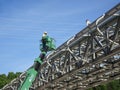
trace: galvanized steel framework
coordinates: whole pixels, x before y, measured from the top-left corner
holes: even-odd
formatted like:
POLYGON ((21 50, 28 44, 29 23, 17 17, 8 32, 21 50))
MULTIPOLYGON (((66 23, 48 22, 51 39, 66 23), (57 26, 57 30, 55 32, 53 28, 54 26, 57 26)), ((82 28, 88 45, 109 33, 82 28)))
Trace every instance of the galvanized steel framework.
MULTIPOLYGON (((106 13, 104 14, 91 24, 88 26, 83 30, 78 33, 59 47, 54 51, 47 56, 44 62, 39 71, 39 73, 36 79, 31 88, 31 90, 85 90, 91 87, 93 87, 110 81, 116 79, 120 79, 120 3, 106 13)), ((20 84, 24 79, 26 73, 24 73, 14 80, 9 84, 4 87, 3 90, 17 90, 20 84)))

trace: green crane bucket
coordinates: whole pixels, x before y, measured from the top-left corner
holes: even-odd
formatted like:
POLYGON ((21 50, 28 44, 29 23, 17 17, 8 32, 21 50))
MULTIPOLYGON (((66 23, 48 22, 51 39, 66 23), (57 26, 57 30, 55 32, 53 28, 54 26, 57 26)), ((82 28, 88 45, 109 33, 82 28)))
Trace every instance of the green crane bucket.
MULTIPOLYGON (((51 51, 56 49, 55 43, 54 39, 47 36, 47 37, 43 39, 46 39, 46 46, 48 47, 48 51, 51 51)), ((43 51, 43 44, 40 44, 40 50, 43 51)))

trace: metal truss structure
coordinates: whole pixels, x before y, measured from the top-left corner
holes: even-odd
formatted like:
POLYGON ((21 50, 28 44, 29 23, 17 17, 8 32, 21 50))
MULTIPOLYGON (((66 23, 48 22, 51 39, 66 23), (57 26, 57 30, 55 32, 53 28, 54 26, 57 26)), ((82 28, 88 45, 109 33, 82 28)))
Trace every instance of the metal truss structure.
MULTIPOLYGON (((105 83, 112 81, 110 80, 120 79, 120 3, 114 7, 106 13, 104 14, 95 21, 89 25, 83 30, 78 33, 59 47, 54 51, 47 56, 44 62, 39 71, 39 73, 30 90, 85 90, 91 87, 92 87, 105 83)), ((19 76, 19 77, 15 79, 9 84, 4 87, 3 90, 17 90, 20 84, 24 79, 26 73, 24 71, 24 73, 19 76)))

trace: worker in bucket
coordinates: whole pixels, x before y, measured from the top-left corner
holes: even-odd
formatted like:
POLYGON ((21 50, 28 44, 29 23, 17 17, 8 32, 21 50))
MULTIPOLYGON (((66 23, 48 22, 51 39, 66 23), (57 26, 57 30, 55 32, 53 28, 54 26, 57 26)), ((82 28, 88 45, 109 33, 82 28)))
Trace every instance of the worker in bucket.
POLYGON ((42 41, 41 39, 42 45, 42 47, 43 51, 47 51, 48 47, 46 44, 47 44, 48 40, 49 36, 48 38, 47 32, 44 32, 42 36, 42 41))

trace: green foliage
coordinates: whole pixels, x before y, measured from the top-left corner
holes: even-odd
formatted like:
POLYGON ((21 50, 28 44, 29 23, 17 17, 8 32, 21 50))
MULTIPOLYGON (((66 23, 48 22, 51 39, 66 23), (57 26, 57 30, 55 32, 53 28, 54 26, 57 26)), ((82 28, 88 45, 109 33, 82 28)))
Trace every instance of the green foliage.
POLYGON ((101 88, 101 90, 107 90, 107 89, 106 85, 99 85, 101 88))
POLYGON ((9 81, 9 82, 15 78, 16 78, 16 76, 13 72, 9 72, 8 76, 7 77, 9 81))
POLYGON ((120 79, 118 80, 114 80, 106 84, 97 86, 97 87, 90 88, 87 90, 120 90, 120 79))
POLYGON ((111 82, 106 85, 108 89, 109 90, 120 90, 120 80, 115 80, 111 82))
POLYGON ((0 74, 0 89, 7 84, 10 83, 11 79, 12 81, 13 79, 18 77, 21 73, 22 72, 12 73, 14 72, 9 72, 7 76, 4 74, 0 74))
POLYGON ((0 77, 0 88, 2 88, 6 83, 7 85, 7 76, 5 74, 1 74, 0 77))

